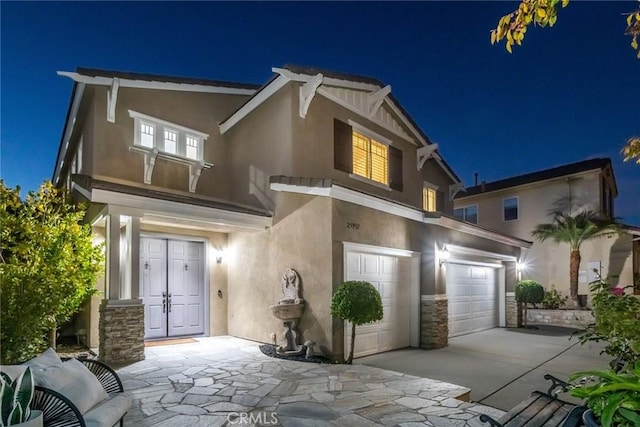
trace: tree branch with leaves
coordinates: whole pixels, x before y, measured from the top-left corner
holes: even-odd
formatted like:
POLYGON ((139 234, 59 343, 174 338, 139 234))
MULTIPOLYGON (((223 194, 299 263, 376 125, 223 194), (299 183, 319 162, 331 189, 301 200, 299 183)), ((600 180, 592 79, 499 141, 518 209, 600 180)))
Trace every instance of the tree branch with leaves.
MULTIPOLYGON (((558 10, 559 4, 564 8, 569 4, 569 0, 522 0, 516 10, 501 17, 496 28, 491 31, 491 43, 494 44, 506 39, 505 48, 511 54, 514 44, 521 45, 527 30, 530 25, 545 27, 553 27, 557 20, 558 10)), ((631 46, 636 51, 638 59, 640 59, 640 51, 638 41, 640 34, 640 7, 637 9, 625 14, 627 24, 624 34, 632 37, 631 46)))

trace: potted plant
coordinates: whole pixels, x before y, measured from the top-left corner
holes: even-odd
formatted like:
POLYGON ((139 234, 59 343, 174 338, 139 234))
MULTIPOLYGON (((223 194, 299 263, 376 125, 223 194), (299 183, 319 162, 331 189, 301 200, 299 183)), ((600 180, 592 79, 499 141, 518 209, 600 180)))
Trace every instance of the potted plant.
POLYGON ((31 410, 30 407, 34 392, 34 383, 30 368, 28 366, 25 371, 12 381, 8 375, 0 372, 0 427, 10 426, 33 427, 42 427, 43 423, 42 411, 31 410))
POLYGON ((628 366, 621 372, 617 372, 613 369, 578 372, 569 378, 569 382, 580 381, 571 386, 571 395, 584 399, 589 410, 584 413, 583 420, 587 427, 601 426, 606 427, 635 427, 640 426, 640 360, 633 367, 628 366))

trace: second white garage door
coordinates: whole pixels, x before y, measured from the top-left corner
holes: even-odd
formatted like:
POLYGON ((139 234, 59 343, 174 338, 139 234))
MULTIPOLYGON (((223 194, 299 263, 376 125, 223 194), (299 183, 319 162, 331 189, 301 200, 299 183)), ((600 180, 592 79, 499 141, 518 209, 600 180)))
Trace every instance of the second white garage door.
POLYGON ((498 290, 496 269, 490 267, 447 263, 446 285, 448 300, 448 316, 449 336, 451 337, 493 328, 498 326, 498 290))
MULTIPOLYGON (((407 260, 400 257, 354 252, 348 252, 346 259, 346 280, 366 281, 372 283, 381 294, 384 316, 381 321, 370 324, 358 326, 356 330, 354 357, 359 357, 395 349, 407 347, 410 345, 410 286, 408 270, 409 264, 407 260)), ((346 323, 345 328, 345 357, 348 353, 350 348, 351 324, 346 323)))

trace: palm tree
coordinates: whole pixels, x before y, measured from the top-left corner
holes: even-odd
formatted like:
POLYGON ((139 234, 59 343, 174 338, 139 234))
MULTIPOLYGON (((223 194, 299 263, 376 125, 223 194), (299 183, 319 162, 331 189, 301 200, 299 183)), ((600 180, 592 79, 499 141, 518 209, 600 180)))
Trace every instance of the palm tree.
POLYGON ((581 260, 580 247, 585 242, 600 237, 604 232, 619 231, 621 224, 615 219, 601 219, 595 211, 587 210, 573 216, 560 212, 553 212, 553 222, 551 223, 537 225, 531 234, 542 242, 549 238, 559 243, 568 243, 571 249, 570 258, 570 294, 575 306, 578 307, 578 280, 579 268, 581 260))

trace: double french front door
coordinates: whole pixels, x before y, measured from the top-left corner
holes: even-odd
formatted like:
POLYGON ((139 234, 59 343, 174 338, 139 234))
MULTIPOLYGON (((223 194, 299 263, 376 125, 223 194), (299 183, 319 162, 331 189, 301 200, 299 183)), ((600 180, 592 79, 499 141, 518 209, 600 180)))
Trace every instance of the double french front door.
POLYGON ((204 334, 204 244, 200 242, 142 237, 140 241, 140 283, 145 312, 145 339, 204 334))

